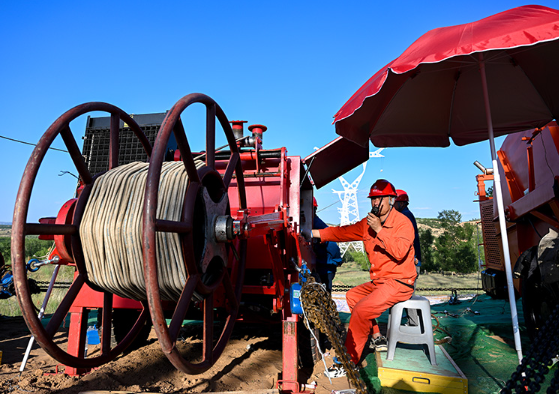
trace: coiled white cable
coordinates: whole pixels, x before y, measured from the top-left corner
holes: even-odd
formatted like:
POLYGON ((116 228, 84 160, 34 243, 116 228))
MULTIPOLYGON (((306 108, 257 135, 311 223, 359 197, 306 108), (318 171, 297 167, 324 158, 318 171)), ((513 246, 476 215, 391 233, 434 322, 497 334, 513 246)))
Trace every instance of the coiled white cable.
MULTIPOLYGON (((123 297, 139 300, 146 300, 146 291, 144 277, 142 239, 142 215, 146 181, 149 164, 136 162, 114 168, 96 179, 89 198, 80 227, 80 234, 86 267, 90 281, 107 291, 123 297)), ((157 232, 156 237, 157 264, 161 297, 166 300, 177 301, 183 289, 187 276, 178 233, 157 232)), ((158 198, 157 219, 180 221, 188 182, 188 177, 182 162, 165 162, 162 166, 158 198)), ((204 162, 196 161, 196 168, 202 167, 204 162)))

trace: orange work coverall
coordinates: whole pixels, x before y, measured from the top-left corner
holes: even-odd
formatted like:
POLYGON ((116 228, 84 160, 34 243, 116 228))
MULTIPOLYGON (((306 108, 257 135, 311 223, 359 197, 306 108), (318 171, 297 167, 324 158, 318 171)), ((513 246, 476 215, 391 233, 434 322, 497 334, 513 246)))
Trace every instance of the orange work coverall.
POLYGON ((351 312, 351 316, 345 345, 355 365, 359 362, 371 331, 375 333, 380 332, 376 320, 382 313, 397 303, 409 299, 413 293, 413 285, 417 275, 414 259, 415 254, 413 244, 415 233, 410 220, 395 209, 392 209, 382 226, 382 230, 377 233, 367 224, 367 217, 352 225, 337 227, 330 227, 320 230, 320 237, 322 242, 326 241, 345 242, 362 240, 371 266, 369 270, 371 281, 355 287, 346 293, 346 299, 351 312))

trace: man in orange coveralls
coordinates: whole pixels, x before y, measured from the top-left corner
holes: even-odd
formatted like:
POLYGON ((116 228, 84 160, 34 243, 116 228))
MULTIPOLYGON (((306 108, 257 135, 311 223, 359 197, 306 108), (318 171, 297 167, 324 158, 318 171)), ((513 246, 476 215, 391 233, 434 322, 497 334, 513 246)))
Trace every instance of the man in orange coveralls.
MULTIPOLYGON (((409 219, 392 207, 397 195, 394 185, 383 179, 379 179, 372 186, 369 193, 372 209, 367 217, 356 223, 345 226, 328 228, 319 230, 312 229, 313 238, 318 238, 323 242, 328 241, 345 242, 362 240, 371 266, 369 270, 371 281, 360 285, 347 292, 346 299, 351 312, 351 316, 345 345, 354 363, 358 364, 371 331, 373 343, 376 351, 387 351, 387 339, 381 335, 376 319, 385 311, 397 303, 410 299, 414 290, 414 282, 417 275, 414 263, 414 229, 409 219)), ((341 364, 335 359, 335 365, 327 370, 330 377, 340 377, 346 374, 341 364)))

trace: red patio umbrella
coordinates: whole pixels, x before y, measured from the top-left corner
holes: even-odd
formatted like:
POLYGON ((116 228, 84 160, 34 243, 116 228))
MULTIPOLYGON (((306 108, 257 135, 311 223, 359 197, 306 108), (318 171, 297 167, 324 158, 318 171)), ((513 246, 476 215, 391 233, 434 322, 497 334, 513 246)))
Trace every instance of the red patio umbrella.
MULTIPOLYGON (((376 147, 415 146, 445 147, 450 145, 450 137, 457 146, 489 139, 494 170, 498 168, 493 137, 541 126, 558 117, 559 108, 559 11, 545 7, 532 5, 515 8, 472 23, 435 29, 426 33, 416 41, 399 57, 372 76, 347 102, 336 114, 334 122, 338 134, 366 147, 369 138, 376 147)), ((504 254, 516 349, 520 360, 522 356, 509 254, 504 254)), ((494 171, 494 182, 504 251, 509 250, 504 212, 498 171, 494 171)))

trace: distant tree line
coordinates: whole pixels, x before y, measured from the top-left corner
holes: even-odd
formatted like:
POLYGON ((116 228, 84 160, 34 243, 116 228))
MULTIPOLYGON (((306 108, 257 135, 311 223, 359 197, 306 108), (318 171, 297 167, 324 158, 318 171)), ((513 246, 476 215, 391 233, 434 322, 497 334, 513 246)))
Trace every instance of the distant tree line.
MULTIPOLYGON (((439 237, 435 237, 430 229, 419 229, 419 234, 422 256, 421 267, 422 271, 434 272, 439 271, 452 271, 458 273, 470 273, 478 271, 477 248, 478 240, 475 226, 469 223, 460 224, 462 219, 460 212, 453 210, 444 210, 438 213, 437 219, 420 219, 422 223, 434 228, 439 228, 444 230, 439 237)), ((344 256, 344 261, 354 261, 365 271, 369 270, 370 264, 366 255, 360 252, 348 251, 344 256)), ((481 256, 483 260, 483 252, 480 250, 481 256)))

